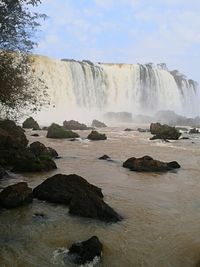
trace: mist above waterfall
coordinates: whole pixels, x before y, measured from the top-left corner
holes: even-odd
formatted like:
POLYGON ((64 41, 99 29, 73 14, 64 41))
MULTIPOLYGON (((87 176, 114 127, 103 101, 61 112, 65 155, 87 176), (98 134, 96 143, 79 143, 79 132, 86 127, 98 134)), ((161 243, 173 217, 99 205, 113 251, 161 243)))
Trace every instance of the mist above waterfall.
POLYGON ((152 66, 152 64, 140 65, 142 64, 108 64, 100 63, 96 64, 86 61, 81 62, 72 60, 53 60, 46 57, 36 56, 34 66, 35 71, 45 82, 48 88, 48 92, 50 97, 50 105, 37 114, 37 119, 42 123, 61 122, 66 119, 76 119, 88 123, 95 118, 101 118, 104 113, 109 112, 129 112, 134 115, 139 114, 144 114, 151 115, 160 110, 172 110, 179 114, 189 116, 194 116, 199 115, 200 110, 199 103, 200 97, 198 85, 194 82, 183 77, 176 72, 169 72, 164 65, 152 66))

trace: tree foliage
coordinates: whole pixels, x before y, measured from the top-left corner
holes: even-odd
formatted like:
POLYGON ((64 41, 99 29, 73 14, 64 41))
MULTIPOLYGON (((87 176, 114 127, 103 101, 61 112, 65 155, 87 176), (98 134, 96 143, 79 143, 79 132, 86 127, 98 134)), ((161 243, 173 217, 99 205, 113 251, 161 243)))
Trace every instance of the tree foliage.
POLYGON ((32 50, 36 44, 34 41, 34 36, 40 24, 40 20, 46 17, 44 14, 39 14, 32 11, 34 6, 40 4, 40 0, 0 0, 0 108, 1 116, 6 115, 11 117, 20 115, 22 111, 29 110, 34 111, 39 109, 41 105, 45 103, 47 98, 46 88, 44 82, 34 74, 32 66, 33 60, 31 53, 32 50))

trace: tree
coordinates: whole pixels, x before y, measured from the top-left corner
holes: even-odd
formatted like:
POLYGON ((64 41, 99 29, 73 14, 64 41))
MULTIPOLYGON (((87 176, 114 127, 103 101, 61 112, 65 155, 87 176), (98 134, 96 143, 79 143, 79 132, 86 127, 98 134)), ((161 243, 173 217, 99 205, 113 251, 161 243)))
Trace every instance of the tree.
POLYGON ((40 20, 47 17, 43 14, 39 14, 29 10, 41 3, 40 0, 0 0, 0 112, 1 116, 17 117, 24 111, 28 109, 32 111, 38 110, 44 102, 46 103, 47 96, 46 87, 43 81, 34 74, 32 66, 33 62, 33 57, 31 56, 31 52, 36 44, 34 41, 34 36, 40 24, 40 20))

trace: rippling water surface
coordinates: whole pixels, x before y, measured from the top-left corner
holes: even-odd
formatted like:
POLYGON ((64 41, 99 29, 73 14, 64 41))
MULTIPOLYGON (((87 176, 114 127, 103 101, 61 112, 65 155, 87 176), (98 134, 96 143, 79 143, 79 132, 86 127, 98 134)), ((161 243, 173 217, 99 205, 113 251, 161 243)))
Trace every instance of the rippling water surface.
MULTIPOLYGON (((75 241, 87 239, 93 235, 97 235, 103 244, 103 258, 96 266, 101 267, 190 267, 195 266, 200 259, 200 144, 200 138, 196 135, 190 136, 190 140, 182 140, 165 143, 161 141, 149 141, 150 133, 124 132, 122 127, 101 130, 108 135, 108 140, 95 142, 83 141, 53 140, 45 138, 46 131, 39 131, 40 137, 30 137, 30 132, 26 133, 31 141, 39 141, 56 149, 63 158, 56 161, 58 170, 49 173, 16 175, 11 178, 0 181, 0 188, 21 181, 27 181, 30 187, 34 187, 39 184, 45 179, 56 173, 63 173, 67 174, 74 173, 79 174, 90 182, 102 188, 106 202, 125 218, 122 222, 115 224, 107 224, 90 219, 79 218, 68 215, 68 208, 65 206, 47 203, 35 199, 31 205, 11 210, 0 210, 0 267, 50 267, 73 266, 63 260, 56 251, 60 248, 66 249, 75 241), (182 168, 176 172, 170 172, 162 174, 150 173, 135 173, 123 168, 121 163, 131 156, 139 157, 149 155, 157 159, 165 161, 178 161, 182 168), (98 160, 103 154, 108 154, 115 162, 110 162, 98 160), (34 216, 35 213, 43 213, 44 217, 34 216)), ((89 131, 80 131, 81 137, 86 137, 89 131)))

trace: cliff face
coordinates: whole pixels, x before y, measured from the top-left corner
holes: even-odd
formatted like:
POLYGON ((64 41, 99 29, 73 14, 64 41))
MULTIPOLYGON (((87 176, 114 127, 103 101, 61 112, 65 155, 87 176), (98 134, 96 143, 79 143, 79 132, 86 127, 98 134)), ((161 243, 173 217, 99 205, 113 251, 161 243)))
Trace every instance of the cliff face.
POLYGON ((190 116, 195 115, 199 113, 199 93, 198 86, 193 80, 188 80, 184 77, 179 77, 177 73, 168 71, 166 65, 161 64, 155 67, 151 64, 142 65, 140 64, 105 64, 101 63, 95 64, 89 61, 59 60, 53 60, 46 57, 36 56, 34 66, 35 71, 46 83, 49 89, 52 112, 62 115, 66 114, 64 119, 70 114, 73 116, 79 112, 82 114, 94 116, 103 113, 111 111, 118 112, 125 111, 137 114, 140 113, 154 113, 159 110, 173 110, 178 113, 190 116))

